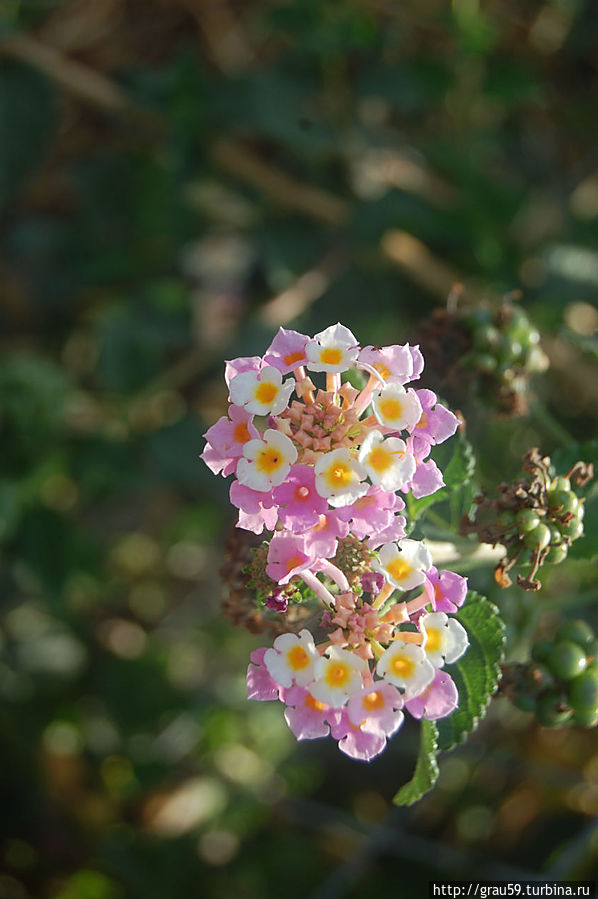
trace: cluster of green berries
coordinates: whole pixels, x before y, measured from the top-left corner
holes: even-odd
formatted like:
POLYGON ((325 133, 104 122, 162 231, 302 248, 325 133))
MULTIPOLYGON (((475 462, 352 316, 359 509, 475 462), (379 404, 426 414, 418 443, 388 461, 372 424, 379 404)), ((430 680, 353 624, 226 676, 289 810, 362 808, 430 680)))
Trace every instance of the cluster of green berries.
POLYGON ((564 623, 556 633, 554 641, 543 638, 538 640, 532 647, 532 663, 528 666, 519 666, 521 670, 513 678, 508 691, 515 705, 525 711, 535 712, 538 721, 542 726, 557 727, 569 724, 585 727, 598 726, 598 640, 589 624, 581 619, 564 623))
POLYGON ((499 543, 505 545, 506 555, 495 568, 496 582, 505 588, 512 584, 507 572, 516 565, 520 565, 525 574, 517 574, 517 583, 525 589, 538 590, 541 582, 534 580, 537 571, 543 564, 559 564, 566 558, 572 542, 583 536, 584 500, 578 496, 572 486, 572 479, 579 486, 584 486, 593 476, 593 467, 579 461, 565 476, 555 476, 549 457, 542 457, 536 448, 527 453, 522 464, 527 476, 512 485, 500 484, 498 497, 494 500, 484 495, 475 498, 476 508, 473 521, 466 517, 460 525, 463 534, 475 533, 482 541, 495 545, 499 543))
POLYGON ((448 308, 435 311, 421 326, 419 339, 426 356, 427 370, 432 372, 444 395, 454 403, 461 404, 464 400, 464 388, 474 395, 480 396, 486 404, 496 407, 504 414, 519 415, 526 413, 530 376, 545 371, 550 363, 540 346, 540 334, 530 321, 525 311, 514 302, 515 294, 507 295, 500 306, 492 308, 484 304, 474 308, 459 308, 456 303, 458 291, 453 291, 448 301, 448 308))

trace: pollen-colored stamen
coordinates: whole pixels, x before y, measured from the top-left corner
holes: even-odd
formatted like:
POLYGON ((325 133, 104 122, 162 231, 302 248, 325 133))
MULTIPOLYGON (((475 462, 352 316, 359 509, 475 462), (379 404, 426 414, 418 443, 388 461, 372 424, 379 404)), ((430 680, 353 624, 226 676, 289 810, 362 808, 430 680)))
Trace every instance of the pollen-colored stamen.
POLYGON ((392 421, 399 419, 402 413, 402 404, 395 398, 387 398, 380 401, 379 406, 380 412, 383 417, 392 421))
POLYGON ((234 440, 238 443, 243 444, 247 442, 251 439, 251 435, 249 433, 248 427, 246 422, 241 422, 235 425, 233 432, 234 440))
POLYGON ((373 363, 373 368, 379 373, 384 380, 386 380, 391 376, 391 371, 384 363, 380 362, 373 363))
POLYGON ((305 357, 303 352, 297 351, 297 352, 289 354, 284 357, 284 361, 286 365, 292 365, 295 363, 302 361, 305 357))
POLYGON ((335 487, 346 486, 351 482, 352 476, 352 472, 350 467, 341 463, 337 463, 327 471, 327 479, 330 484, 335 487))
POLYGON ((387 572, 396 580, 400 581, 407 577, 411 572, 413 570, 411 565, 405 560, 401 558, 397 558, 392 560, 386 567, 387 572))
POLYGON ((287 660, 289 667, 296 671, 302 670, 308 666, 310 660, 308 654, 302 646, 298 645, 292 647, 287 654, 287 660))
POLYGON ((305 700, 305 705, 309 708, 320 712, 326 710, 326 704, 316 700, 309 692, 305 700))
POLYGON ((378 473, 382 473, 392 466, 393 462, 393 455, 389 452, 381 447, 376 447, 370 453, 367 460, 368 464, 378 473))
POLYGON ((343 354, 341 349, 335 348, 326 348, 321 351, 320 358, 322 363, 328 365, 337 365, 341 362, 343 354))
POLYGON ((391 666, 392 672, 397 676, 401 678, 407 678, 411 676, 414 670, 415 666, 414 662, 410 659, 403 656, 397 656, 392 659, 391 666))
POLYGON ((380 692, 374 691, 364 696, 362 702, 365 708, 369 711, 373 711, 384 707, 385 703, 384 696, 380 692))
POLYGON ((270 382, 265 382, 257 385, 254 395, 257 401, 265 405, 271 404, 278 394, 278 387, 274 384, 270 382))
POLYGON ((339 663, 328 665, 325 675, 325 680, 330 687, 341 687, 346 684, 350 676, 350 672, 347 665, 339 663))
POLYGON ((426 631, 426 642, 425 646, 426 650, 432 652, 436 652, 440 649, 441 645, 441 640, 440 631, 436 628, 431 628, 426 631))
POLYGON ((270 475, 278 469, 283 464, 284 460, 280 451, 280 450, 270 447, 263 450, 257 455, 256 462, 256 468, 260 471, 268 475, 270 475))

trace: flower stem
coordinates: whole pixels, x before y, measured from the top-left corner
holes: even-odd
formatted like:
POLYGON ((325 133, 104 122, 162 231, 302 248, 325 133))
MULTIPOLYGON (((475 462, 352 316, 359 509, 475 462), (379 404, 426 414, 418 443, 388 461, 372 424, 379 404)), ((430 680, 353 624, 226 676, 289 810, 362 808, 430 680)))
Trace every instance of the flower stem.
POLYGON ((306 570, 301 572, 301 577, 306 584, 324 603, 329 608, 335 608, 335 601, 334 597, 325 586, 325 585, 321 583, 313 572, 306 570))
POLYGON ((322 572, 333 580, 342 592, 350 592, 350 586, 345 575, 338 567, 328 560, 320 560, 320 568, 322 572))
POLYGON ((394 591, 395 587, 387 580, 380 592, 375 599, 372 604, 372 608, 377 610, 381 608, 394 591))

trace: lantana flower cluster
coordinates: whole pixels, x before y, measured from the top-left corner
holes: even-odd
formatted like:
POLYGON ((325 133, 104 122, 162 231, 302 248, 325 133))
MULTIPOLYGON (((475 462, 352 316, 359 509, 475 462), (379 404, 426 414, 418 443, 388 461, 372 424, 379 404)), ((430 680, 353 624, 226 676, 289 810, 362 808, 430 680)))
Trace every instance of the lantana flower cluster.
POLYGON ((252 581, 260 600, 270 609, 285 615, 290 603, 320 600, 317 626, 279 635, 272 646, 253 651, 247 675, 248 698, 283 702, 287 724, 298 740, 332 736, 343 752, 354 758, 369 760, 378 755, 403 722, 405 710, 415 718, 441 719, 458 706, 458 692, 445 666, 459 659, 468 646, 467 632, 453 615, 466 598, 467 580, 454 572, 436 570, 426 544, 406 537, 405 503, 400 494, 424 497, 444 486, 442 474, 430 456, 431 447, 449 438, 459 425, 456 415, 439 403, 433 391, 407 386, 419 379, 425 363, 418 346, 361 347, 349 329, 338 323, 312 337, 281 328, 263 357, 242 357, 225 363, 230 403, 228 414, 207 430, 203 460, 215 474, 234 475, 230 490, 231 503, 239 510, 237 526, 266 537, 252 564, 252 581), (351 372, 361 372, 362 390, 353 386, 351 372))

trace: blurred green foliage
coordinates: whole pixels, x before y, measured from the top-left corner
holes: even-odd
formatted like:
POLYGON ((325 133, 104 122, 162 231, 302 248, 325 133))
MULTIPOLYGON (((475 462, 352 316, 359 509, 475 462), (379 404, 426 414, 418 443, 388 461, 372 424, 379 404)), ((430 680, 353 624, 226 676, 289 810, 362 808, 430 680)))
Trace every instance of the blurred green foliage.
MULTIPOLYGON (((296 745, 277 708, 245 702, 244 677, 249 650, 268 641, 234 629, 220 615, 222 546, 232 516, 224 482, 215 480, 198 460, 204 430, 224 411, 223 359, 262 352, 279 323, 313 333, 340 319, 365 343, 414 342, 420 325, 459 278, 467 285, 463 302, 475 305, 518 287, 552 364, 535 382, 530 414, 516 420, 500 417, 489 403, 462 401, 482 489, 516 476, 522 454, 532 445, 574 461, 595 452, 597 410, 598 170, 595 109, 597 8, 590 0, 518 4, 309 0, 142 3, 14 0, 0 11, 0 441, 0 748, 1 754, 0 895, 9 899, 172 899, 185 896, 261 899, 272 896, 354 896, 395 887, 399 866, 405 895, 419 895, 429 876, 514 876, 521 870, 557 877, 591 876, 598 854, 598 748, 595 731, 548 732, 498 698, 480 731, 441 764, 439 788, 414 809, 388 812, 393 794, 416 764, 418 730, 408 726, 373 766, 356 765, 323 744, 296 745)), ((489 563, 468 571, 473 586, 501 606, 516 660, 530 626, 550 635, 563 614, 583 614, 597 627, 595 571, 587 559, 596 549, 596 487, 590 487, 581 557, 553 570, 538 598, 495 588, 489 563)), ((436 538, 455 509, 440 502, 421 517, 423 533, 436 538)))

